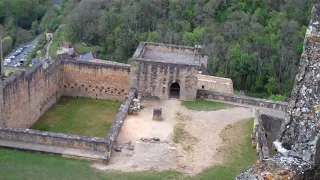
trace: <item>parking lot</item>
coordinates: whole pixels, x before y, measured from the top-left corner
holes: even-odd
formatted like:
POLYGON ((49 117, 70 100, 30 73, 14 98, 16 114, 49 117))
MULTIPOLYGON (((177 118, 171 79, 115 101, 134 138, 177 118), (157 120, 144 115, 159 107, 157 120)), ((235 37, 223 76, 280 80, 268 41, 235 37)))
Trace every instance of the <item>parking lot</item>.
POLYGON ((23 64, 26 60, 28 56, 33 49, 37 43, 39 39, 39 37, 37 37, 37 38, 30 42, 18 48, 5 58, 4 64, 5 66, 18 67, 23 65, 23 64))

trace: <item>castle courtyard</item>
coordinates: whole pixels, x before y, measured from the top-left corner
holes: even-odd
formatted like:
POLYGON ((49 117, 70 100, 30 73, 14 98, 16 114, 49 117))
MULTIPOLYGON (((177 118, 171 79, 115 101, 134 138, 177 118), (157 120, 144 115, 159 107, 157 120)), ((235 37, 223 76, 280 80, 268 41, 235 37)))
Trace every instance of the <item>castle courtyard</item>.
MULTIPOLYGON (((226 143, 224 137, 237 135, 238 131, 230 132, 226 135, 222 135, 224 130, 231 125, 254 117, 254 114, 250 108, 224 106, 227 108, 214 111, 198 111, 190 110, 182 105, 182 101, 174 99, 160 101, 152 100, 148 100, 141 102, 144 107, 137 115, 129 115, 124 123, 116 142, 116 147, 122 147, 121 152, 113 152, 111 161, 107 166, 100 164, 94 164, 93 166, 99 169, 106 170, 135 171, 148 170, 152 169, 159 170, 167 170, 174 169, 184 173, 195 175, 200 173, 207 168, 215 164, 225 163, 220 153, 220 148, 226 143), (154 108, 162 108, 163 120, 159 121, 152 120, 154 108), (134 150, 129 150, 125 148, 129 140, 134 146, 134 150)), ((239 136, 243 135, 240 132, 239 136)))

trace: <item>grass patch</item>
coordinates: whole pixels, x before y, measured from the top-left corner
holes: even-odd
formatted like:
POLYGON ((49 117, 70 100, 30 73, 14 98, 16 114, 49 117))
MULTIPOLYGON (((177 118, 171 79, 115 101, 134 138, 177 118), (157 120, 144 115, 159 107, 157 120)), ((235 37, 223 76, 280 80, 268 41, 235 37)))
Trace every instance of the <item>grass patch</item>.
POLYGON ((53 155, 47 155, 35 153, 31 153, 16 151, 12 150, 0 149, 0 178, 4 180, 45 180, 113 180, 150 180, 150 178, 154 180, 179 180, 180 174, 176 172, 172 171, 158 172, 154 171, 131 173, 108 172, 104 172, 90 168, 90 161, 69 159, 53 155))
POLYGON ((75 51, 76 51, 81 54, 87 53, 91 53, 90 52, 94 54, 95 54, 101 51, 102 48, 99 46, 91 46, 85 45, 81 43, 76 43, 75 46, 75 51))
POLYGON ((213 101, 202 100, 199 100, 195 101, 183 101, 182 104, 184 106, 190 110, 203 111, 213 111, 217 110, 230 108, 234 106, 231 105, 222 103, 213 101))
POLYGON ((43 179, 53 180, 57 179, 62 180, 68 179, 87 180, 87 179, 94 180, 185 180, 229 180, 234 179, 234 177, 249 166, 255 163, 257 159, 255 149, 251 147, 251 141, 250 132, 252 131, 253 121, 254 120, 250 119, 229 127, 221 134, 226 136, 223 140, 227 142, 225 146, 220 149, 223 153, 224 165, 217 165, 207 169, 200 175, 193 177, 188 177, 177 172, 173 171, 162 171, 164 172, 154 171, 126 173, 116 172, 111 171, 105 172, 96 170, 90 167, 90 162, 81 160, 68 159, 52 155, 46 155, 35 153, 23 152, 11 150, 0 149, 0 178, 7 179, 42 180, 43 179), (229 141, 234 138, 232 137, 227 136, 229 132, 234 132, 232 136, 237 136, 239 142, 229 141), (238 132, 245 133, 239 138, 238 132))
POLYGON ((193 148, 194 144, 198 142, 198 139, 185 130, 186 122, 191 120, 192 119, 188 116, 182 115, 179 111, 177 114, 176 112, 175 119, 176 123, 174 126, 173 140, 175 143, 179 143, 182 145, 183 149, 187 151, 187 152, 192 151, 193 151, 193 148))
POLYGON ((117 113, 120 106, 120 102, 79 98, 62 97, 59 102, 55 105, 47 112, 33 125, 32 129, 54 132, 76 134, 86 136, 102 137, 106 137, 110 127, 117 113))

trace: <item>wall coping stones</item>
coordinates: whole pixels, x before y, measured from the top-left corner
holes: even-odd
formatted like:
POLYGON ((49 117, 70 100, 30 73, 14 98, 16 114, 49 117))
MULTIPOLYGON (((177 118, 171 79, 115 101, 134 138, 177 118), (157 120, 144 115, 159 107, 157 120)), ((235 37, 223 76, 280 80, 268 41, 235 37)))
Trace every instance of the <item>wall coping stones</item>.
POLYGON ((130 72, 130 65, 128 64, 123 64, 119 63, 115 64, 110 64, 95 62, 91 62, 81 61, 73 59, 67 59, 65 60, 61 60, 61 63, 64 64, 73 64, 78 65, 81 69, 81 65, 85 65, 87 68, 90 67, 96 69, 106 68, 108 69, 119 70, 126 71, 130 72))
POLYGON ((128 94, 126 98, 122 103, 116 116, 114 121, 110 128, 109 132, 105 141, 106 141, 107 147, 106 157, 105 158, 107 162, 110 159, 113 147, 116 140, 118 136, 126 117, 127 117, 129 110, 131 102, 132 104, 133 99, 135 99, 137 95, 137 90, 134 88, 130 88, 128 92, 128 94))
POLYGON ((34 135, 46 137, 51 137, 67 139, 74 140, 79 140, 89 142, 94 142, 101 143, 105 142, 105 140, 104 138, 92 137, 75 135, 62 133, 56 133, 52 132, 35 130, 31 129, 27 129, 8 127, 4 127, 0 126, 0 131, 7 132, 23 133, 24 134, 34 135))
POLYGON ((58 133, 42 131, 29 129, 25 129, 8 127, 0 127, 0 139, 4 139, 14 141, 18 141, 45 145, 62 147, 66 147, 78 149, 97 151, 102 152, 106 152, 106 144, 105 139, 96 137, 91 137, 75 135, 62 133, 58 133))
POLYGON ((266 134, 261 117, 261 113, 259 109, 255 109, 255 119, 254 130, 253 135, 255 139, 254 140, 256 144, 257 153, 258 153, 260 161, 261 160, 271 157, 269 152, 267 139, 266 134))
POLYGON ((288 105, 288 103, 286 102, 275 101, 271 100, 256 98, 244 96, 239 96, 231 94, 224 93, 213 91, 208 90, 204 90, 198 89, 197 92, 197 97, 200 98, 205 98, 218 100, 225 101, 233 102, 237 103, 264 107, 285 111, 288 105))

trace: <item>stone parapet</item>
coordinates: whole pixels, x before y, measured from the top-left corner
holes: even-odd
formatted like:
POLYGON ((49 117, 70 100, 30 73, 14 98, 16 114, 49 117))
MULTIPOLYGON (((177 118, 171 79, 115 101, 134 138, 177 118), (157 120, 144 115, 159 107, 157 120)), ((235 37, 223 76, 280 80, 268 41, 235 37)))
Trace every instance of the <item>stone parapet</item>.
POLYGON ((42 131, 28 129, 24 129, 7 127, 2 127, 1 125, 0 130, 0 139, 15 141, 20 141, 52 146, 68 147, 71 148, 88 150, 104 152, 107 150, 105 139, 102 138, 73 135, 61 133, 46 132, 42 131))
POLYGON ((250 105, 263 107, 270 108, 278 110, 285 111, 288 105, 288 103, 284 102, 269 100, 244 96, 239 96, 231 94, 217 92, 213 91, 205 90, 199 90, 198 88, 197 93, 197 98, 215 99, 216 100, 232 102, 237 103, 250 105))

